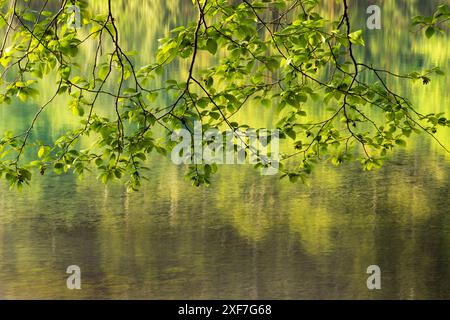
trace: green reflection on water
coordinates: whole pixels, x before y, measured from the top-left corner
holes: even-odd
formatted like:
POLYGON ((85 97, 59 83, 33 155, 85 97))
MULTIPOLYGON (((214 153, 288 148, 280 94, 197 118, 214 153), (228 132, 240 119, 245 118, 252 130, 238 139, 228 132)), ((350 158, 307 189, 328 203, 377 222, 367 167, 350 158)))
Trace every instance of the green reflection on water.
MULTIPOLYGON (((243 166, 222 167, 210 188, 195 189, 183 179, 184 170, 159 157, 152 157, 151 179, 138 193, 129 194, 118 184, 105 187, 89 176, 80 181, 72 176, 56 177, 37 177, 32 186, 21 193, 10 191, 3 184, 0 195, 0 298, 236 298, 450 298, 450 168, 449 157, 426 137, 412 137, 405 149, 396 152, 381 170, 368 173, 351 164, 336 168, 323 164, 318 166, 308 186, 280 181, 275 177, 261 177, 250 168, 243 166), (66 267, 74 263, 82 268, 82 291, 72 291, 65 289, 66 267), (369 292, 366 287, 366 267, 377 263, 382 269, 382 291, 369 292)), ((430 12, 436 1, 383 1, 383 30, 365 33, 367 48, 357 54, 362 58, 397 72, 407 72, 439 65, 445 70, 450 70, 448 37, 429 40, 408 33, 407 26, 411 15, 430 12)), ((147 59, 138 63, 149 63, 157 46, 157 39, 178 23, 185 23, 192 10, 185 0, 115 1, 126 46, 146 53, 147 59)), ((449 76, 434 80, 428 87, 391 82, 394 89, 408 95, 423 113, 449 110, 449 76)), ((77 123, 61 99, 45 113, 34 134, 37 139, 50 140, 77 123)), ((37 105, 19 105, 0 107, 0 131, 7 129, 19 131, 33 115, 37 105)), ((270 126, 274 115, 268 110, 255 112, 248 107, 240 117, 254 126, 270 126)), ((364 25, 366 3, 358 0, 358 7, 354 9, 354 25, 364 25)), ((186 66, 181 63, 173 66, 170 72, 185 77, 186 66)), ((41 88, 43 99, 53 85, 50 78, 41 88)), ((329 14, 337 14, 337 9, 326 2, 322 9, 329 14)), ((448 147, 450 131, 439 132, 439 137, 448 147)), ((98 11, 105 5, 99 1, 93 5, 98 11)), ((320 116, 322 111, 316 105, 314 116, 320 116)), ((87 60, 93 53, 83 52, 87 60)), ((202 65, 208 65, 208 59, 202 59, 202 65)))

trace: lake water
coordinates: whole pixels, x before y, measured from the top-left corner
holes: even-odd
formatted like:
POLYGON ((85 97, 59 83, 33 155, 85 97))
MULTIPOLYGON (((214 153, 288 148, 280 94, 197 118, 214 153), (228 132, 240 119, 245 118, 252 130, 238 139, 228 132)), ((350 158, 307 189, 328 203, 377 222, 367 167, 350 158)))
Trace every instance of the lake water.
MULTIPOLYGON (((413 299, 450 299, 450 157, 426 135, 410 139, 406 148, 398 149, 379 171, 364 172, 358 164, 346 164, 340 167, 319 164, 307 185, 261 176, 249 166, 222 166, 209 187, 194 188, 184 178, 184 169, 174 165, 167 159, 156 156, 151 158, 150 180, 138 192, 129 194, 120 183, 104 186, 91 176, 78 181, 73 175, 36 177, 32 184, 21 192, 10 191, 3 180, 0 189, 0 298, 77 299, 287 299, 326 298, 413 299), (82 272, 82 290, 67 290, 65 269, 70 265, 78 265, 82 272), (369 291, 366 286, 368 265, 379 265, 382 272, 382 290, 369 291)), ((408 21, 415 13, 429 13, 435 1, 383 1, 383 29, 378 31, 365 31, 366 49, 358 57, 398 72, 408 72, 437 65, 450 71, 448 35, 429 40, 408 31, 408 21)), ((126 48, 147 53, 150 63, 157 46, 157 40, 178 23, 185 23, 194 13, 188 0, 154 0, 146 2, 134 0, 115 2, 126 48)), ((408 95, 422 113, 450 110, 449 75, 425 85, 400 82, 390 83, 397 90, 408 95)), ((21 128, 34 113, 36 105, 0 106, 0 131, 21 128)), ((68 112, 46 112, 35 134, 43 139, 53 139, 61 130, 76 122, 68 112)), ((353 9, 354 26, 363 27, 366 18, 364 2, 358 1, 358 7, 353 9)), ((450 131, 442 130, 438 137, 449 148, 450 131)), ((182 64, 174 67, 173 72, 184 73, 182 64)), ((327 4, 323 9, 331 13, 337 9, 327 4)), ((268 120, 261 115, 253 115, 261 122, 268 120)), ((94 5, 98 10, 105 6, 100 1, 94 5)))

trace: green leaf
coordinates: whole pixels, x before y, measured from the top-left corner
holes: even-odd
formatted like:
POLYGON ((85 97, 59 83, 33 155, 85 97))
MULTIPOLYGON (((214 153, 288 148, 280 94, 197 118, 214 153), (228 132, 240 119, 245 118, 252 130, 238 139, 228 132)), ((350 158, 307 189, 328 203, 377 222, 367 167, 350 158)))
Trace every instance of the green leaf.
POLYGON ((26 13, 22 15, 22 18, 25 20, 33 22, 35 21, 35 15, 34 17, 33 13, 29 12, 26 12, 26 13))
POLYGON ((71 72, 71 67, 69 66, 63 66, 65 67, 61 67, 60 71, 60 75, 62 79, 67 80, 68 80, 71 72))
POLYGON ((218 47, 216 40, 209 38, 211 39, 208 39, 206 44, 206 48, 210 53, 214 55, 217 51, 218 47))
POLYGON ((286 135, 287 135, 293 140, 297 139, 296 138, 296 132, 291 128, 289 128, 285 130, 286 135))
POLYGON ((425 34, 427 38, 431 38, 435 33, 435 28, 431 26, 429 26, 426 30, 425 34))
POLYGON ((151 102, 155 102, 155 100, 156 100, 158 96, 158 92, 151 92, 147 94, 147 99, 151 102))
POLYGON ((349 34, 349 38, 352 43, 357 44, 363 46, 365 46, 365 44, 364 40, 362 36, 362 30, 358 30, 354 32, 349 34))
POLYGON ((110 66, 106 64, 100 68, 98 72, 98 76, 101 81, 104 81, 108 75, 108 74, 110 71, 110 66))
POLYGON ((38 152, 38 157, 41 158, 44 156, 45 152, 45 147, 43 146, 41 146, 38 152))
POLYGON ((280 62, 275 58, 268 58, 266 62, 268 69, 273 72, 277 71, 277 70, 280 66, 280 62))

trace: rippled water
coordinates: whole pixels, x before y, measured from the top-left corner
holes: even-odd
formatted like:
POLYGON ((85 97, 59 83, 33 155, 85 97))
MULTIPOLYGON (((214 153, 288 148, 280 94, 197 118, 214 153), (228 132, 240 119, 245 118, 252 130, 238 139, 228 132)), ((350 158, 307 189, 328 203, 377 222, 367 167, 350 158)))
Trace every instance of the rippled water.
MULTIPOLYGON (((81 181, 70 175, 41 177, 21 192, 11 191, 3 184, 0 190, 0 298, 71 298, 204 299, 367 298, 411 299, 450 298, 450 157, 424 136, 411 140, 407 148, 398 150, 379 172, 363 172, 357 164, 347 164, 337 168, 324 164, 318 165, 308 185, 290 183, 274 177, 263 177, 247 166, 226 166, 221 168, 209 188, 194 188, 183 178, 184 170, 159 157, 151 158, 150 179, 138 193, 128 194, 120 184, 104 186, 90 176, 81 181), (374 263, 382 269, 382 291, 369 291, 366 286, 366 268, 374 263), (79 265, 82 271, 82 290, 67 290, 65 269, 70 265, 79 265)), ((447 38, 407 41, 412 35, 406 30, 385 28, 377 33, 367 33, 367 51, 360 54, 392 69, 412 71, 419 67, 440 64, 448 71, 450 50, 447 38)), ((181 20, 190 9, 176 1, 157 1, 142 10, 131 0, 123 19, 138 15, 166 15, 158 30, 149 29, 142 42, 133 35, 133 24, 127 32, 129 45, 155 42, 177 20, 173 13, 181 20)), ((415 103, 424 111, 449 110, 448 76, 432 83, 429 87, 393 85, 412 96, 415 103)), ((26 110, 8 110, 0 106, 0 130, 12 125, 20 126, 31 113, 26 110)), ((54 113, 46 115, 46 123, 40 126, 39 134, 51 137, 69 118, 54 113)), ((385 1, 391 24, 407 7, 414 13, 415 3, 396 5, 385 1)), ((450 132, 444 131, 439 138, 448 145, 450 132)))

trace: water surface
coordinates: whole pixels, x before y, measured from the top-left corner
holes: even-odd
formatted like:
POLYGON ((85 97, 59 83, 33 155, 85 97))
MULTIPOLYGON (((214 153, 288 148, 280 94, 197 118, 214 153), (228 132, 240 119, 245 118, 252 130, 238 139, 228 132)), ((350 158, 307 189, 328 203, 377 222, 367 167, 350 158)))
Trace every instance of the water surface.
MULTIPOLYGON (((88 176, 81 181, 70 175, 37 177, 31 186, 20 192, 12 191, 2 182, 0 189, 0 298, 79 299, 110 298, 131 299, 245 299, 366 298, 411 299, 450 298, 450 158, 427 137, 412 137, 406 148, 398 150, 380 171, 363 172, 357 164, 347 164, 337 168, 326 164, 318 165, 308 185, 291 183, 274 177, 262 177, 251 168, 244 166, 222 166, 209 188, 194 188, 183 178, 184 170, 164 158, 152 156, 150 178, 138 193, 129 194, 119 183, 105 186, 88 176), (382 269, 382 291, 369 291, 366 286, 366 268, 374 263, 382 269), (82 269, 82 291, 66 289, 66 267, 77 264, 82 269)), ((444 70, 450 70, 448 36, 427 40, 409 33, 407 27, 410 17, 419 12, 430 13, 433 1, 383 1, 384 22, 382 31, 365 32, 367 47, 358 57, 399 72, 408 72, 440 64, 444 70)), ((133 1, 116 1, 116 8, 121 10, 119 21, 124 29, 123 40, 128 47, 148 53, 149 60, 154 54, 158 39, 178 23, 184 23, 193 12, 185 0, 133 1)), ((391 82, 395 89, 409 96, 423 113, 449 110, 449 80, 448 76, 435 80, 428 86, 391 82)), ((36 136, 50 140, 75 123, 70 113, 48 111, 37 128, 36 136)), ((33 116, 36 105, 0 106, 0 129, 19 129, 33 116)), ((366 16, 364 2, 358 2, 353 21, 363 27, 366 16)), ((256 122, 266 123, 270 117, 259 114, 249 114, 256 122)), ((440 132, 439 139, 449 146, 449 130, 440 132)), ((173 73, 184 75, 183 64, 173 66, 173 73)), ((327 4, 323 9, 330 13, 338 9, 327 4)), ((94 5, 102 8, 100 1, 94 5)))

